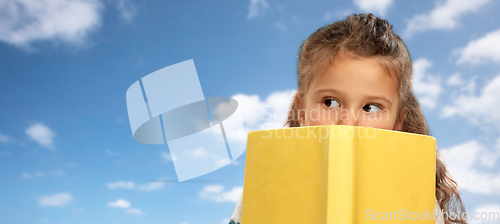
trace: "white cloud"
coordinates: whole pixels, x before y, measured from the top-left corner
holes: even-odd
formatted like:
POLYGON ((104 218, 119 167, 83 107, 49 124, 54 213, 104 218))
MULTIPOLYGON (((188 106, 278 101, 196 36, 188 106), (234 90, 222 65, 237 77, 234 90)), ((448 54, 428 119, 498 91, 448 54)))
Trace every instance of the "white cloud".
POLYGON ((137 215, 141 215, 145 213, 142 211, 142 210, 134 208, 130 208, 132 209, 128 209, 127 212, 127 213, 137 215))
POLYGON ((160 181, 156 182, 151 182, 139 185, 138 185, 131 181, 119 181, 117 182, 105 184, 107 188, 112 190, 117 189, 132 189, 142 191, 152 191, 160 189, 164 187, 164 183, 160 181))
POLYGON ((162 151, 160 153, 162 158, 165 163, 167 163, 173 160, 172 159, 172 158, 170 154, 166 152, 162 151))
MULTIPOLYGON (((228 138, 238 143, 246 144, 246 135, 242 135, 238 133, 248 133, 248 131, 273 129, 274 128, 283 128, 287 118, 289 108, 293 100, 296 90, 287 90, 283 91, 277 91, 270 94, 265 99, 261 99, 259 96, 255 95, 237 94, 230 97, 234 99, 238 102, 238 109, 241 113, 244 125, 244 131, 238 126, 224 125, 224 130, 228 138)), ((214 158, 217 165, 227 164, 229 160, 222 158, 214 158)), ((232 165, 238 165, 238 162, 234 161, 233 160, 232 165)), ((245 145, 242 146, 244 149, 245 145)))
POLYGON ((435 108, 437 103, 438 98, 441 92, 441 86, 439 77, 434 76, 425 71, 432 66, 431 62, 424 58, 420 58, 414 62, 413 67, 414 74, 413 75, 413 90, 418 98, 420 104, 431 109, 435 108))
POLYGON ((498 204, 485 204, 487 205, 482 205, 474 209, 474 213, 469 213, 473 219, 471 220, 470 224, 496 224, 500 218, 500 205, 498 204), (477 217, 472 217, 473 214, 477 217), (477 220, 473 218, 479 218, 477 220))
POLYGON ((360 9, 367 12, 371 12, 375 14, 377 14, 381 16, 385 16, 388 9, 390 7, 394 4, 393 0, 354 0, 354 4, 360 9))
POLYGON ((56 177, 60 177, 66 174, 64 173, 66 172, 59 170, 53 170, 55 171, 43 172, 38 171, 36 172, 30 173, 26 172, 22 173, 21 177, 25 179, 33 179, 41 177, 50 176, 56 177))
POLYGON ((416 32, 420 31, 433 30, 443 29, 448 30, 454 29, 458 24, 458 19, 465 14, 478 11, 482 7, 486 5, 490 0, 447 0, 445 1, 439 1, 434 9, 427 13, 415 15, 412 19, 410 19, 404 32, 404 36, 409 36, 416 32))
POLYGON ((459 86, 463 84, 465 83, 463 82, 465 82, 461 76, 461 74, 460 73, 456 73, 452 75, 448 78, 448 79, 446 83, 447 85, 452 86, 459 86))
POLYGON ((277 91, 270 94, 266 99, 261 101, 260 97, 256 95, 237 94, 232 96, 232 98, 238 101, 239 108, 240 106, 245 128, 245 132, 256 130, 263 130, 275 128, 283 128, 283 126, 286 121, 289 108, 293 100, 296 90, 288 90, 286 91, 277 91))
POLYGON ((101 17, 100 12, 104 5, 98 0, 5 0, 0 2, 0 35, 0 40, 13 45, 27 50, 31 49, 31 44, 38 41, 59 41, 79 46, 85 43, 89 32, 100 26, 101 17))
POLYGON ((268 9, 269 5, 267 1, 268 0, 250 0, 249 11, 247 18, 250 19, 260 16, 262 16, 267 9, 268 9))
POLYGON ((202 147, 199 147, 195 149, 195 150, 191 152, 191 156, 197 158, 203 159, 207 157, 210 153, 209 151, 202 147))
POLYGON ((232 202, 236 203, 237 202, 239 197, 243 191, 243 187, 234 187, 232 190, 228 191, 224 191, 224 187, 221 185, 206 185, 199 193, 200 198, 207 200, 210 200, 221 203, 222 202, 232 202))
POLYGON ((490 172, 480 171, 477 167, 489 168, 491 169, 495 167, 496 163, 500 158, 500 150, 495 151, 486 149, 483 145, 476 141, 473 140, 468 142, 445 149, 441 149, 441 154, 451 175, 458 184, 459 188, 462 190, 466 190, 473 193, 488 195, 500 195, 500 173, 496 172, 490 172))
POLYGON ((108 207, 123 208, 130 208, 131 203, 130 202, 123 199, 117 199, 116 201, 110 202, 108 203, 108 207))
POLYGON ((42 124, 38 123, 31 126, 27 128, 25 132, 30 138, 38 143, 42 146, 48 148, 55 151, 55 147, 53 143, 53 139, 56 135, 51 129, 46 126, 42 124))
MULTIPOLYGON (((292 102, 295 90, 273 92, 265 99, 261 101, 257 95, 251 96, 243 94, 237 94, 230 97, 234 99, 238 102, 238 111, 242 118, 233 117, 236 119, 243 119, 244 126, 238 125, 233 125, 237 122, 231 122, 224 124, 223 128, 229 142, 233 159, 235 159, 240 156, 239 152, 243 152, 246 145, 246 132, 254 130, 263 130, 273 128, 281 128, 283 127, 287 117, 288 108, 292 102), (234 154, 235 148, 241 150, 234 154)), ((212 146, 208 148, 201 146, 198 142, 194 142, 190 147, 180 151, 172 151, 172 156, 165 152, 159 152, 164 162, 169 162, 171 159, 181 164, 193 164, 186 168, 192 168, 195 163, 196 168, 210 169, 214 170, 228 164, 237 165, 240 163, 234 161, 230 163, 226 150, 213 150, 212 146)), ((223 140, 220 136, 220 129, 211 129, 207 132, 207 139, 217 136, 219 143, 225 144, 223 140)), ((214 108, 215 114, 225 114, 219 111, 227 111, 228 104, 222 104, 214 108)))
POLYGON ((131 203, 128 201, 120 198, 115 201, 109 202, 107 206, 110 207, 116 208, 125 209, 128 214, 139 215, 141 215, 145 213, 140 209, 135 208, 131 208, 131 203))
POLYGON ((0 142, 3 143, 10 143, 8 142, 13 141, 6 135, 4 135, 0 133, 0 142))
POLYGON ((135 183, 133 182, 121 181, 117 181, 119 182, 109 183, 106 185, 108 189, 117 189, 121 188, 126 189, 134 189, 135 187, 135 183))
POLYGON ((54 195, 44 196, 40 197, 39 201, 39 205, 44 206, 53 206, 60 207, 64 206, 69 203, 72 199, 72 197, 70 194, 66 193, 59 193, 54 195))
POLYGON ((172 155, 166 152, 162 151, 160 153, 162 158, 164 162, 164 163, 168 163, 172 161, 177 161, 178 158, 174 155, 172 155))
POLYGON ((143 184, 138 186, 137 189, 143 191, 152 191, 160 189, 164 187, 164 183, 162 182, 148 182, 150 183, 143 184))
POLYGON ((459 116, 464 117, 476 125, 487 124, 499 124, 500 120, 500 113, 494 113, 500 110, 500 74, 487 84, 478 96, 470 94, 462 94, 454 98, 453 102, 449 105, 443 107, 441 115, 445 117, 459 116))
POLYGON ((456 51, 457 54, 459 54, 459 58, 456 64, 478 64, 485 63, 491 61, 496 62, 500 62, 500 45, 497 43, 500 43, 500 29, 495 31, 491 32, 480 38, 469 42, 466 47, 463 48, 456 51))
POLYGON ((222 166, 229 163, 229 164, 234 165, 236 166, 240 164, 238 161, 234 160, 232 162, 227 158, 222 158, 224 159, 220 159, 216 161, 215 165, 218 166, 222 166))
POLYGON ((118 0, 116 4, 116 7, 120 14, 122 20, 126 22, 132 22, 137 12, 135 6, 128 0, 118 0))

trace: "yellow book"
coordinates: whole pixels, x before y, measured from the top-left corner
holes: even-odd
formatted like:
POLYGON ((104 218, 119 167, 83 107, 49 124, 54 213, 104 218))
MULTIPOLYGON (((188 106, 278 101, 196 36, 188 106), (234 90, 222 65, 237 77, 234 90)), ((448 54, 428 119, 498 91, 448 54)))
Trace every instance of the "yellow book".
POLYGON ((268 223, 305 224, 397 223, 434 223, 433 214, 435 203, 435 181, 436 139, 430 136, 380 129, 339 125, 328 125, 253 131, 248 133, 241 224, 264 224, 268 223))

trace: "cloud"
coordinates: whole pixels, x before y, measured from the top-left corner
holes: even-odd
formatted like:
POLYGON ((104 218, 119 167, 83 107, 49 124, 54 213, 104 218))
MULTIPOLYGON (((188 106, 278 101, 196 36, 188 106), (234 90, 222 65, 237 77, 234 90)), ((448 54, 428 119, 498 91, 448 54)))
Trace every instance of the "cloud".
POLYGON ((123 208, 130 208, 131 203, 130 202, 123 199, 117 199, 117 200, 113 202, 109 202, 108 205, 108 207, 123 208))
POLYGON ((210 152, 204 148, 203 147, 199 147, 197 148, 193 151, 191 152, 190 150, 191 154, 191 157, 199 158, 200 159, 204 159, 211 154, 210 153, 210 152))
POLYGON ((487 195, 500 195, 500 173, 496 172, 486 172, 481 170, 493 169, 496 163, 500 158, 500 147, 497 147, 496 151, 487 149, 481 144, 475 140, 473 140, 451 147, 452 148, 441 149, 441 154, 449 171, 461 190, 465 190, 473 193, 487 195), (477 169, 481 167, 482 169, 477 169))
POLYGON ((55 147, 53 143, 53 139, 56 135, 51 129, 46 126, 42 124, 38 123, 31 126, 27 128, 25 132, 30 138, 38 143, 42 146, 55 151, 55 147))
POLYGON ((288 111, 293 99, 296 90, 287 90, 285 91, 277 91, 270 94, 266 99, 262 100, 256 95, 237 94, 232 96, 232 98, 238 101, 238 105, 241 106, 241 111, 245 127, 245 132, 256 130, 263 130, 275 128, 282 128, 287 118, 288 111))
POLYGON ((118 181, 119 182, 109 183, 106 185, 108 189, 117 189, 121 188, 126 189, 135 189, 135 184, 134 182, 118 181))
POLYGON ((145 213, 142 211, 142 210, 134 208, 130 209, 129 210, 128 208, 127 213, 137 215, 141 215, 145 213))
POLYGON ((66 174, 64 173, 66 172, 59 170, 53 170, 55 171, 43 172, 38 171, 36 172, 30 173, 26 172, 22 173, 21 177, 25 179, 33 179, 41 177, 50 176, 56 177, 60 177, 66 174))
POLYGON ((32 43, 39 41, 58 41, 77 46, 84 44, 90 32, 100 26, 101 17, 100 13, 103 8, 103 4, 98 0, 5 0, 0 2, 0 35, 0 40, 13 45, 30 51, 32 43))
POLYGON ((266 10, 268 9, 269 5, 267 1, 268 0, 250 0, 249 11, 248 15, 247 16, 248 19, 252 19, 263 15, 266 10))
POLYGON ((385 16, 388 9, 390 7, 394 4, 393 0, 354 0, 354 4, 360 9, 367 12, 371 12, 375 14, 377 14, 381 16, 385 16))
MULTIPOLYGON (((467 93, 471 95, 475 94, 476 88, 476 80, 479 76, 474 76, 468 80, 464 80, 460 73, 457 72, 449 77, 447 81, 446 80, 446 85, 451 86, 457 88, 462 94, 467 93)), ((453 93, 454 97, 458 91, 454 91, 453 93)))
POLYGON ((495 113, 494 111, 500 111, 500 75, 498 75, 483 88, 480 95, 466 94, 461 94, 454 98, 451 104, 443 107, 441 114, 442 117, 448 117, 459 116, 464 117, 469 120, 473 124, 477 125, 488 124, 500 124, 500 113, 495 113))
MULTIPOLYGON (((293 99, 295 90, 273 92, 270 96, 261 101, 258 95, 253 95, 237 94, 230 97, 238 101, 238 113, 240 113, 244 125, 234 125, 235 121, 224 124, 223 128, 231 148, 231 154, 233 159, 237 158, 244 150, 246 145, 246 132, 254 130, 263 130, 273 128, 282 128, 286 120, 288 109, 293 99), (236 153, 234 149, 242 150, 236 153)), ((215 144, 206 146, 201 145, 200 141, 191 141, 188 143, 183 143, 182 146, 190 145, 189 147, 179 151, 172 151, 171 155, 164 151, 159 151, 164 162, 176 161, 176 165, 185 166, 185 172, 181 176, 191 175, 193 166, 199 168, 215 170, 229 164, 238 165, 238 162, 230 162, 226 148, 214 150, 215 144), (186 166, 185 164, 191 164, 186 166)), ((219 134, 217 142, 221 146, 225 146, 225 142, 220 137, 220 129, 208 129, 202 140, 208 139, 212 139, 219 134)), ((215 114, 219 114, 219 111, 227 111, 227 104, 219 104, 214 110, 215 114)))
POLYGON ((148 182, 150 183, 143 184, 138 186, 137 189, 141 191, 152 191, 160 189, 164 187, 164 183, 162 182, 148 182))
POLYGON ((468 13, 476 12, 482 7, 486 5, 491 0, 446 0, 445 2, 439 1, 434 9, 427 13, 423 14, 419 14, 410 19, 404 32, 404 36, 410 36, 414 33, 421 31, 434 30, 451 30, 455 28, 458 24, 458 18, 468 13))
POLYGON ((131 203, 128 201, 120 198, 115 201, 109 202, 107 206, 110 207, 115 208, 126 209, 126 211, 128 214, 141 215, 145 213, 141 210, 136 208, 131 208, 131 203))
POLYGON ((498 44, 500 41, 500 29, 495 31, 491 32, 480 38, 469 42, 466 47, 455 51, 456 54, 459 54, 459 59, 457 60, 457 64, 480 64, 485 63, 491 61, 496 62, 500 62, 500 45, 498 44))
POLYGON ((177 160, 177 158, 166 152, 162 151, 163 152, 160 152, 162 158, 165 163, 169 163, 171 161, 177 160))
POLYGON ((243 191, 243 187, 234 187, 232 190, 228 191, 224 191, 224 187, 221 185, 206 185, 199 193, 199 195, 201 199, 209 200, 221 203, 224 202, 232 202, 236 203, 237 202, 239 197, 242 193, 243 191))
POLYGON ((426 70, 432 66, 432 62, 431 62, 424 58, 420 58, 413 63, 413 90, 418 98, 420 104, 431 109, 435 108, 437 103, 438 98, 441 92, 441 86, 439 78, 428 73, 426 70))
POLYGON ((11 142, 9 141, 13 141, 6 135, 4 135, 0 133, 0 142, 2 143, 6 143, 4 144, 11 142))
POLYGON ((142 191, 152 191, 160 189, 164 187, 164 183, 159 181, 157 182, 151 182, 139 185, 138 185, 131 181, 119 181, 117 182, 105 184, 107 188, 112 190, 117 189, 130 189, 142 191))
POLYGON ((232 162, 228 159, 226 158, 221 159, 217 160, 215 164, 217 165, 215 166, 222 166, 229 163, 230 164, 236 166, 238 166, 240 163, 238 161, 234 160, 232 162))
POLYGON ((51 206, 62 207, 66 205, 72 200, 72 196, 70 194, 66 193, 59 193, 57 194, 56 194, 48 196, 44 196, 40 197, 39 201, 39 205, 44 206, 51 206))
POLYGON ((465 82, 461 76, 461 74, 460 73, 456 73, 452 75, 448 78, 448 79, 446 83, 447 85, 452 86, 459 86, 463 84, 465 83, 463 82, 465 82))
POLYGON ((118 0, 116 3, 116 7, 120 14, 121 19, 125 22, 129 23, 132 22, 137 12, 135 6, 128 0, 118 0))

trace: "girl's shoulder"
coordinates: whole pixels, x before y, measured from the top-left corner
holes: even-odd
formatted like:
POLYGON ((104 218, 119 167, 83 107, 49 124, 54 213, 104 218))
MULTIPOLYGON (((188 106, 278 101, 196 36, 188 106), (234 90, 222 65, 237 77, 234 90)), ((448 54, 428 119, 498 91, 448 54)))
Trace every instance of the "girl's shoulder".
POLYGON ((238 199, 237 204, 234 211, 230 221, 229 224, 240 224, 241 220, 242 203, 243 191, 238 199))
MULTIPOLYGON (((243 194, 242 192, 237 202, 237 204, 234 211, 230 221, 229 224, 240 224, 241 220, 242 204, 242 200, 243 194)), ((435 212, 433 213, 434 215, 435 224, 444 224, 443 215, 441 212, 441 209, 439 205, 437 200, 435 200, 435 209, 440 212, 435 212)))

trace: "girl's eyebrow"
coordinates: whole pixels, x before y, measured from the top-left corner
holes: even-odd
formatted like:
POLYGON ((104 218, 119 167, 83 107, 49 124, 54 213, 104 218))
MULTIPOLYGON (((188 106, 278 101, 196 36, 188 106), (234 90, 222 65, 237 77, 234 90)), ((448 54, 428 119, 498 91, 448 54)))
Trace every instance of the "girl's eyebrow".
MULTIPOLYGON (((390 100, 383 96, 365 96, 366 100, 379 100, 383 101, 389 105, 388 107, 392 106, 392 102, 390 100)), ((328 92, 331 93, 339 95, 343 93, 342 92, 335 89, 328 88, 330 89, 322 89, 315 91, 315 94, 318 95, 322 93, 328 92)))
POLYGON ((388 107, 391 107, 392 105, 391 101, 386 98, 387 97, 379 96, 367 96, 366 99, 369 100, 379 100, 383 101, 387 103, 388 107))
POLYGON ((314 93, 317 95, 321 93, 328 92, 336 94, 341 94, 341 92, 337 90, 333 89, 321 89, 319 90, 318 90, 314 93))

